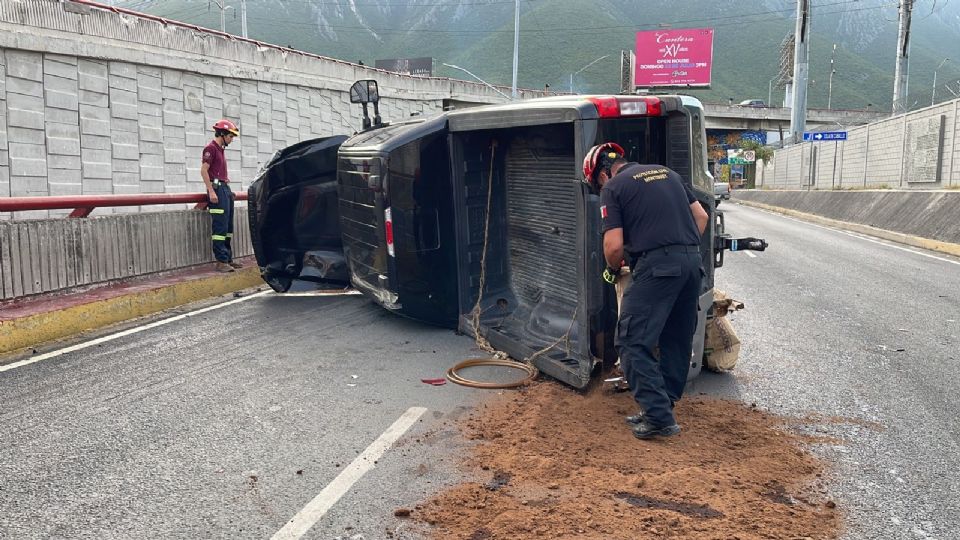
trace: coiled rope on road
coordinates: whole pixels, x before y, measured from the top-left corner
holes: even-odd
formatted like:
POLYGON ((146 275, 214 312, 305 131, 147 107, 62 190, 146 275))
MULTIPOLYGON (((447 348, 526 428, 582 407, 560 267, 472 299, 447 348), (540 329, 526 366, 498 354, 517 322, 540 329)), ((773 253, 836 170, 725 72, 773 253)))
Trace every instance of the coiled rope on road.
POLYGON ((496 389, 513 388, 529 384, 535 380, 538 375, 538 370, 532 365, 513 361, 495 358, 476 358, 465 360, 448 369, 446 373, 447 379, 457 384, 473 388, 496 389), (457 373, 462 369, 480 366, 496 366, 517 369, 527 372, 527 376, 522 379, 503 383, 497 382, 485 382, 468 379, 457 373))

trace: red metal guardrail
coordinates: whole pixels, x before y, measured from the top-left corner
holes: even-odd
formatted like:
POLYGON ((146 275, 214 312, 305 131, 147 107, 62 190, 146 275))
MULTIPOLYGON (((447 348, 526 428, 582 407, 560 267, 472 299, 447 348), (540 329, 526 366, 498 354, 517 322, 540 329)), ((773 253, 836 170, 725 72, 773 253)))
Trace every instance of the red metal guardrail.
MULTIPOLYGON (((88 217, 95 208, 102 207, 111 207, 195 203, 195 208, 200 209, 206 208, 208 201, 206 193, 178 193, 174 194, 132 194, 110 195, 66 196, 12 197, 0 197, 0 212, 6 212, 59 209, 73 209, 69 217, 73 218, 88 217)), ((247 192, 235 193, 235 200, 247 200, 247 192)))

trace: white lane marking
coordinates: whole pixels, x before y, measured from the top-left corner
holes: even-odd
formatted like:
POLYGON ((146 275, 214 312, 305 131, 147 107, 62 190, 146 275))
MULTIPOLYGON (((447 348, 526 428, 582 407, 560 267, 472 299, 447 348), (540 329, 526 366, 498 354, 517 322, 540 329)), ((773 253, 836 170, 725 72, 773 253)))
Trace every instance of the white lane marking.
POLYGON ((340 296, 361 295, 362 293, 357 290, 350 290, 342 291, 338 290, 328 291, 319 290, 317 291, 296 292, 290 293, 291 292, 280 293, 276 296, 281 297, 305 297, 328 296, 340 296))
POLYGON ((745 251, 745 252, 749 257, 753 258, 757 258, 757 255, 749 251, 745 251))
POLYGON ((799 223, 835 232, 891 248, 945 262, 957 265, 960 265, 960 261, 948 259, 927 253, 881 241, 867 235, 848 231, 818 224, 764 209, 754 208, 753 209, 799 223))
POLYGON ((215 310, 242 302, 273 292, 274 291, 262 291, 250 295, 186 313, 125 330, 120 332, 46 353, 38 355, 13 363, 0 366, 0 372, 11 370, 48 359, 110 341, 133 334, 215 310))
POLYGON ((321 519, 330 508, 366 473, 375 467, 375 463, 428 409, 421 407, 411 407, 376 440, 369 446, 344 470, 282 528, 272 536, 272 540, 294 540, 300 538, 321 519))

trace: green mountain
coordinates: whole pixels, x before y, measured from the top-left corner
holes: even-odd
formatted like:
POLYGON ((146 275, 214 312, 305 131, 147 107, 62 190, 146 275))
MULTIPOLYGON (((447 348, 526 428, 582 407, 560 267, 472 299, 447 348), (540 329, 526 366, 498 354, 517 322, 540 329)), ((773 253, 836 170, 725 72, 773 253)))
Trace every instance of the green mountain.
MULTIPOLYGON (((692 92, 708 102, 772 97, 773 104, 781 103, 784 91, 771 82, 780 73, 781 41, 795 29, 795 0, 521 0, 518 86, 580 92, 605 93, 618 91, 620 51, 633 48, 637 30, 710 27, 715 29, 713 80, 711 89, 692 92)), ((376 59, 433 56, 436 75, 470 79, 469 75, 441 64, 459 64, 487 82, 510 86, 512 76, 515 0, 246 0, 249 38, 373 66, 376 59)), ((890 109, 897 34, 897 7, 891 0, 818 0, 813 3, 809 98, 810 107, 826 107, 829 95, 832 107, 890 109), (834 76, 830 92, 830 61, 835 43, 834 76)), ((960 22, 960 4, 931 0, 915 0, 911 46, 909 102, 913 109, 930 104, 934 72, 937 68, 937 102, 960 95, 960 22), (943 62, 951 53, 958 58, 943 62)), ((219 30, 221 13, 215 2, 194 0, 125 0, 115 5, 219 30)), ((240 35, 240 0, 225 0, 225 31, 240 35)))

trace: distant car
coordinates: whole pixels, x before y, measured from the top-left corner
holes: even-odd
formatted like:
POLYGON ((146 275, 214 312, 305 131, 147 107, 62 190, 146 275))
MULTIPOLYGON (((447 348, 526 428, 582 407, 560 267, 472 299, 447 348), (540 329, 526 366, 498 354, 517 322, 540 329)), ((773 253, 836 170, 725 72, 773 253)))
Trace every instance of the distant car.
POLYGON ((737 106, 746 107, 755 107, 762 108, 767 106, 764 101, 760 99, 748 99, 740 102, 737 106))
POLYGON ((714 182, 715 200, 715 206, 719 206, 722 199, 723 200, 730 200, 730 191, 728 183, 724 182, 714 182))

